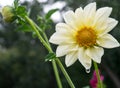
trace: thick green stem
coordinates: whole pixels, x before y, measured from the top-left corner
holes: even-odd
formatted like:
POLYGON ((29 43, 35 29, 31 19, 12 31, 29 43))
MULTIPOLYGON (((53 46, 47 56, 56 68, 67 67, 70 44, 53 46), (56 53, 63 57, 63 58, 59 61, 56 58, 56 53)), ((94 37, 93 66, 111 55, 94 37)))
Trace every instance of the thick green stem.
POLYGON ((67 72, 66 71, 58 58, 56 60, 59 66, 63 73, 69 84, 71 88, 75 88, 75 87, 67 72))
POLYGON ((98 82, 99 88, 103 88, 101 79, 100 78, 99 70, 96 62, 92 62, 94 63, 94 67, 95 69, 98 82))
MULTIPOLYGON (((35 24, 34 23, 29 17, 25 16, 25 18, 31 26, 37 35, 39 39, 42 43, 47 49, 49 52, 52 52, 52 49, 51 48, 42 37, 39 32, 36 28, 35 24)), ((55 75, 57 82, 59 88, 62 88, 62 84, 59 76, 57 67, 55 61, 56 60, 52 60, 52 63, 55 75)))
MULTIPOLYGON (((53 53, 52 49, 51 48, 50 44, 49 44, 48 38, 47 38, 46 34, 44 32, 42 32, 42 30, 30 18, 26 16, 25 18, 26 18, 26 20, 29 22, 33 29, 33 28, 37 35, 37 34, 39 39, 50 53, 53 53), (42 35, 43 35, 44 39, 42 37, 41 35, 40 35, 38 30, 40 30, 41 33, 42 33, 42 35), (38 28, 36 29, 36 28, 38 28), (46 39, 44 40, 44 39, 46 39), (38 29, 38 30, 37 29, 38 29)), ((56 58, 55 60, 52 60, 53 69, 54 69, 55 74, 57 82, 59 88, 62 88, 62 85, 60 80, 60 78, 58 73, 57 66, 56 66, 56 63, 55 60, 57 61, 58 64, 65 77, 67 80, 71 88, 75 88, 74 84, 72 82, 68 74, 62 64, 58 58, 56 58)))
MULTIPOLYGON (((69 76, 67 72, 66 71, 58 58, 56 58, 56 60, 59 66, 63 73, 69 84, 71 88, 75 88, 74 83, 73 85, 72 81, 69 76)), ((45 33, 43 35, 46 41, 49 45, 51 47, 49 43, 48 39, 45 33)), ((38 26, 36 27, 39 28, 38 26)), ((39 29, 39 30, 40 30, 41 29, 39 29)))
POLYGON ((41 32, 46 41, 49 46, 50 47, 51 47, 49 43, 48 39, 44 31, 42 31, 42 30, 39 26, 35 24, 36 28, 41 32))
POLYGON ((37 35, 39 39, 49 52, 52 52, 51 48, 49 46, 46 42, 45 40, 44 42, 44 40, 41 35, 40 35, 38 30, 37 30, 35 25, 33 21, 27 16, 25 16, 25 18, 29 23, 37 35))
POLYGON ((54 72, 56 76, 57 83, 59 88, 63 88, 62 87, 61 81, 59 77, 58 71, 55 60, 53 60, 52 63, 54 71, 54 72))
MULTIPOLYGON (((74 83, 73 85, 72 81, 69 76, 67 72, 66 71, 58 58, 56 58, 56 60, 59 66, 63 73, 69 84, 71 88, 75 88, 74 83)), ((49 45, 50 46, 48 39, 45 33, 43 34, 45 35, 43 35, 46 41, 49 45)))

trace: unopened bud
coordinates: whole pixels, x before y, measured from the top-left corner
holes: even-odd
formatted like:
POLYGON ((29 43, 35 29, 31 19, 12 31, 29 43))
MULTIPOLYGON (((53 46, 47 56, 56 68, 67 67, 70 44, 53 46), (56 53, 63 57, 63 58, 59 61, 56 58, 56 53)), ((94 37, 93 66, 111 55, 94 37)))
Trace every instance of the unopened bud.
POLYGON ((5 22, 11 22, 15 20, 15 16, 14 12, 13 7, 9 6, 4 6, 2 9, 2 15, 5 22))

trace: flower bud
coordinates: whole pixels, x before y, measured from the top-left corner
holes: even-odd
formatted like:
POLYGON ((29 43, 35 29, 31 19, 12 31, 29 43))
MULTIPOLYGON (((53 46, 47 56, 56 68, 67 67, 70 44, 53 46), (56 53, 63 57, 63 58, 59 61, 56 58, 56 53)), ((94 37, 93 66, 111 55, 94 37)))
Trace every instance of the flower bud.
POLYGON ((9 6, 4 6, 2 9, 2 13, 1 11, 4 21, 7 22, 11 22, 15 20, 15 16, 13 7, 9 6))

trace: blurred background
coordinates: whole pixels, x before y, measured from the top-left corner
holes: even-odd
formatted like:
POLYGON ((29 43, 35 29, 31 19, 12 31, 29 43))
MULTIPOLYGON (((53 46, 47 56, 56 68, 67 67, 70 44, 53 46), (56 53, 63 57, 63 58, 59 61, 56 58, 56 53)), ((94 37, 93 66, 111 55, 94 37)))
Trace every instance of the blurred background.
MULTIPOLYGON (((0 88, 57 88, 57 84, 55 79, 54 74, 52 67, 51 62, 45 62, 44 56, 45 57, 48 53, 47 51, 39 41, 37 38, 33 38, 31 33, 29 32, 25 33, 17 30, 18 26, 14 23, 10 24, 3 22, 2 17, 1 15, 0 17, 0 88)), ((39 24, 39 22, 37 22, 37 17, 38 15, 43 16, 51 9, 59 8, 57 9, 59 9, 56 13, 52 15, 51 20, 52 18, 53 22, 51 25, 51 29, 50 27, 46 32, 48 35, 48 37, 52 35, 53 32, 54 34, 56 23, 64 21, 63 20, 62 15, 63 15, 65 11, 72 10, 74 10, 79 7, 83 7, 89 3, 94 1, 97 2, 97 8, 103 7, 106 6, 113 7, 113 10, 111 16, 119 21, 120 21, 120 0, 25 0, 20 0, 21 4, 25 6, 29 12, 30 14, 30 18, 32 18, 35 22, 39 24)), ((120 88, 120 48, 117 48, 113 49, 105 49, 105 53, 103 57, 102 58, 102 62, 99 66, 101 74, 104 76, 104 83, 106 86, 106 88, 120 88)), ((76 87, 77 88, 84 88, 82 87, 90 86, 89 82, 92 76, 94 70, 93 65, 90 72, 91 73, 86 73, 85 69, 84 68, 78 61, 70 67, 68 68, 67 69, 64 63, 64 57, 63 57, 59 60, 61 60, 76 87)), ((120 42, 120 24, 118 24, 110 33, 120 42)), ((59 70, 59 71, 63 86, 63 88, 70 88, 60 69, 59 70)), ((6 2, 2 4, 1 4, 3 0, 0 1, 0 3, 1 7, 6 4, 8 3, 9 4, 14 0, 6 0, 6 2), (7 1, 11 1, 11 2, 7 2, 7 1)), ((56 47, 55 45, 52 45, 55 52, 56 47)))

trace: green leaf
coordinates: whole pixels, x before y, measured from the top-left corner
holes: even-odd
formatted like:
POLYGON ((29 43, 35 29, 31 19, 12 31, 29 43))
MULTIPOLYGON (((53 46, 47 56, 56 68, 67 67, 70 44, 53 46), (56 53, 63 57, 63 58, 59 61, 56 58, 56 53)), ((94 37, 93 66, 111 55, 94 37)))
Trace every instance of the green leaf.
POLYGON ((27 15, 26 8, 23 6, 19 6, 17 9, 17 15, 22 16, 20 17, 25 17, 23 16, 27 15))
POLYGON ((53 9, 51 10, 45 15, 45 19, 49 19, 52 15, 54 13, 59 10, 57 9, 53 9))
POLYGON ((17 24, 21 24, 24 25, 25 23, 25 19, 24 19, 20 16, 19 15, 15 18, 17 18, 16 22, 17 24))
POLYGON ((55 59, 56 57, 55 53, 50 53, 45 57, 45 61, 51 61, 55 59))
POLYGON ((30 26, 26 24, 20 26, 16 29, 19 31, 27 32, 31 32, 32 30, 30 26))
POLYGON ((44 18, 38 15, 37 17, 37 21, 42 21, 43 19, 44 18))
POLYGON ((19 3, 18 4, 19 0, 14 0, 14 5, 15 9, 18 7, 19 3))

